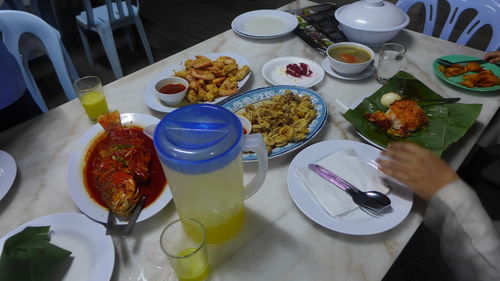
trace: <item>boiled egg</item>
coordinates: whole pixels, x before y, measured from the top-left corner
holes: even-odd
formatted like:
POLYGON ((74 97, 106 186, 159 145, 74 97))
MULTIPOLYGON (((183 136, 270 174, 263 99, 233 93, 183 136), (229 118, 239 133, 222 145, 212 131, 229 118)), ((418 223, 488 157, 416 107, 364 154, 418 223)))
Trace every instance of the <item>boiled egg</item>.
POLYGON ((396 93, 392 92, 391 92, 384 94, 381 98, 381 104, 386 107, 388 107, 394 102, 402 99, 402 97, 396 93))

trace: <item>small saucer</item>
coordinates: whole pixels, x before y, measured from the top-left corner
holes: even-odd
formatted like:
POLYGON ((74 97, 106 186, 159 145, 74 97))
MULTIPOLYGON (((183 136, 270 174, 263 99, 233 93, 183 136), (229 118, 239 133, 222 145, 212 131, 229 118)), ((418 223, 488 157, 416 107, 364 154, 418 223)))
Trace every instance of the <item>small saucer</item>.
POLYGON ((368 78, 372 76, 376 69, 372 63, 365 71, 364 71, 358 74, 350 75, 338 73, 331 68, 330 65, 328 58, 325 58, 322 62, 322 66, 325 71, 330 75, 336 78, 342 79, 345 80, 359 80, 368 78))
POLYGON ((11 155, 4 151, 0 150, 0 201, 4 197, 11 188, 16 176, 17 172, 17 168, 16 163, 14 159, 11 155))

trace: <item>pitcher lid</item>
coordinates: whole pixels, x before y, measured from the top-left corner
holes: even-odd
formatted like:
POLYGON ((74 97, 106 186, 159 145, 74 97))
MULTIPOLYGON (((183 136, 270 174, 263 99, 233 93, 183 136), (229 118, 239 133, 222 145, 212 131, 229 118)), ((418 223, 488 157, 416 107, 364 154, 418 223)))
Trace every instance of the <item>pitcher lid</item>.
POLYGON ((154 143, 159 157, 163 164, 172 169, 183 173, 194 174, 205 173, 216 170, 225 166, 231 162, 240 153, 242 136, 242 129, 240 121, 235 114, 224 108, 219 106, 208 104, 196 104, 182 107, 166 115, 156 127, 154 135, 154 143))

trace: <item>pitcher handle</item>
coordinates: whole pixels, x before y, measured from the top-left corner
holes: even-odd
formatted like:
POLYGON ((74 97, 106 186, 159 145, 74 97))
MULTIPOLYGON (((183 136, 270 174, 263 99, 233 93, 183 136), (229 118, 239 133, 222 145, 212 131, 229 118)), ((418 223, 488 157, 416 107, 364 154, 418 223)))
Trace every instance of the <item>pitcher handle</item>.
POLYGON ((245 135, 242 147, 244 151, 254 151, 257 157, 258 165, 258 169, 257 173, 249 183, 245 187, 245 199, 249 198, 259 190, 263 183, 265 179, 267 173, 268 167, 268 159, 266 146, 262 137, 261 134, 248 134, 250 135, 245 135))

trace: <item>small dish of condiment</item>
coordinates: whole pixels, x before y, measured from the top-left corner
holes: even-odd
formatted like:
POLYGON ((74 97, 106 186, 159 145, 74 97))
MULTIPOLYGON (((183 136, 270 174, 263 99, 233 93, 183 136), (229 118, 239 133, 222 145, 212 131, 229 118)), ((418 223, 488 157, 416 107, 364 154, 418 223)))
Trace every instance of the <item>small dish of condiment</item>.
POLYGON ((155 93, 158 98, 162 101, 168 104, 177 104, 181 102, 184 98, 187 92, 189 85, 188 81, 182 78, 176 77, 170 77, 158 81, 155 86, 155 93))
POLYGON ((239 119, 242 125, 243 131, 243 135, 246 135, 251 133, 252 125, 250 121, 246 118, 242 116, 237 114, 237 116, 239 119))

